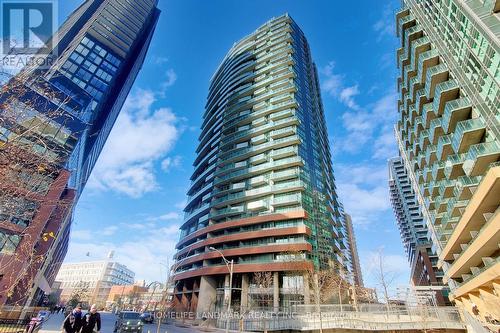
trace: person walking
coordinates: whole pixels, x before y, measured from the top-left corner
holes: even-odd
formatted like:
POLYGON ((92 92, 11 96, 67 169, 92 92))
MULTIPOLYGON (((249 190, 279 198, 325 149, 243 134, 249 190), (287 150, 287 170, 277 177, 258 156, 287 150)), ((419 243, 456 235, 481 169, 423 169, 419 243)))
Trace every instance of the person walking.
POLYGON ((73 312, 69 314, 65 319, 62 326, 62 332, 65 333, 77 333, 79 330, 79 325, 77 321, 74 313, 73 312))
POLYGON ((62 325, 62 332, 65 333, 79 333, 83 325, 82 313, 80 304, 77 304, 75 308, 71 311, 69 313, 65 318, 62 325))
POLYGON ((101 329, 101 320, 100 315, 97 311, 97 308, 95 304, 93 304, 90 309, 90 310, 83 318, 83 322, 82 333, 99 333, 101 329))

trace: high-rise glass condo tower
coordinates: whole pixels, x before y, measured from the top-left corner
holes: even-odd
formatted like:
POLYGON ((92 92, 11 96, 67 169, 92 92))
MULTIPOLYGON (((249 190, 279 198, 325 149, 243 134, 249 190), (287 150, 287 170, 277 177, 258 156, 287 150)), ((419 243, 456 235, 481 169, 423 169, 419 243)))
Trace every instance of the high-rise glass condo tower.
POLYGON ((423 216, 409 178, 408 173, 401 158, 397 157, 389 160, 389 182, 391 201, 403 243, 411 268, 411 280, 416 290, 422 293, 428 293, 430 297, 434 296, 437 304, 444 305, 447 301, 447 288, 443 288, 442 278, 443 272, 436 267, 438 259, 427 236, 428 232, 423 216))
POLYGON ((262 299, 262 295, 269 293, 268 298, 259 305, 279 307, 293 301, 309 302, 309 292, 301 272, 312 268, 321 269, 332 268, 347 276, 350 265, 343 210, 338 198, 334 180, 327 132, 316 71, 305 36, 288 14, 271 20, 233 46, 212 78, 205 111, 192 181, 175 259, 176 303, 192 310, 208 311, 213 301, 218 307, 231 299, 233 305, 250 306, 262 299), (263 293, 255 290, 261 283, 262 276, 256 277, 255 272, 270 275, 270 286, 263 293), (225 259, 234 263, 232 288, 229 288, 231 265, 225 265, 225 259))
POLYGON ((53 60, 42 63, 52 65, 43 67, 33 64, 25 68, 2 88, 0 98, 0 160, 8 162, 0 166, 0 304, 35 304, 48 292, 67 250, 72 208, 86 183, 122 106, 142 65, 159 16, 156 0, 87 0, 72 13, 60 28, 46 57, 53 60))
POLYGON ((353 225, 351 216, 348 214, 344 214, 345 218, 347 235, 348 235, 348 241, 351 259, 352 269, 352 276, 354 284, 359 287, 364 287, 364 286, 360 261, 357 248, 357 244, 353 225))
POLYGON ((500 275, 499 243, 500 239, 500 179, 500 53, 499 38, 500 34, 499 1, 485 0, 404 0, 402 9, 396 14, 397 32, 401 40, 401 47, 396 51, 400 73, 397 84, 399 89, 399 120, 395 129, 400 152, 428 228, 433 249, 439 257, 437 265, 444 270, 443 282, 448 284, 451 290, 450 299, 465 309, 477 313, 479 318, 492 317, 500 321, 500 286, 498 282, 500 275))

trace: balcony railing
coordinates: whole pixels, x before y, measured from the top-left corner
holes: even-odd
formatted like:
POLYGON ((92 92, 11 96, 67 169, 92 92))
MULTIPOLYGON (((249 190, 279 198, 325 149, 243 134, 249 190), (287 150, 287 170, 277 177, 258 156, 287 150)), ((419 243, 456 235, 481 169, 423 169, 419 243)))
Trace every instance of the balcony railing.
POLYGON ((484 122, 482 118, 478 117, 472 119, 461 121, 457 124, 452 140, 452 147, 455 153, 461 153, 466 152, 469 146, 480 142, 485 131, 485 126, 484 122))
POLYGON ((500 157, 500 145, 497 140, 493 141, 472 145, 467 153, 463 167, 465 173, 469 176, 476 176, 484 173, 490 164, 491 163, 497 161, 500 157))
POLYGON ((451 155, 447 158, 445 166, 444 173, 447 179, 453 179, 458 177, 459 176, 462 169, 462 164, 464 163, 466 155, 464 154, 454 154, 456 155, 451 155))
POLYGON ((437 150, 436 155, 438 160, 444 160, 448 155, 452 153, 451 142, 451 138, 452 138, 451 134, 449 135, 444 135, 439 137, 437 146, 437 150))
POLYGON ((446 133, 454 132, 456 125, 458 121, 463 121, 469 117, 472 105, 468 97, 464 97, 462 98, 456 99, 449 101, 445 104, 443 116, 442 121, 443 128, 446 133))
POLYGON ((449 101, 457 98, 459 93, 459 88, 458 84, 456 80, 447 80, 436 85, 433 104, 433 108, 436 114, 438 115, 442 114, 445 103, 449 101))
MULTIPOLYGON (((429 99, 434 97, 435 90, 435 86, 439 83, 445 81, 448 77, 448 67, 442 63, 429 68, 426 73, 426 77, 425 86, 426 94, 429 99)), ((435 112, 438 110, 434 110, 435 112)))

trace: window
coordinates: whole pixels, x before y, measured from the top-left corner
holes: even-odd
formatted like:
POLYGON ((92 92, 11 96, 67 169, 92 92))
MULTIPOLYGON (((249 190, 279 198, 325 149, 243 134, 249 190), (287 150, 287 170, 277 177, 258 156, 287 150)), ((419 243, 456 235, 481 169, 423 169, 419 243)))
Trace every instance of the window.
POLYGON ((10 254, 14 253, 21 239, 22 238, 18 235, 8 234, 2 231, 0 231, 0 254, 10 254))

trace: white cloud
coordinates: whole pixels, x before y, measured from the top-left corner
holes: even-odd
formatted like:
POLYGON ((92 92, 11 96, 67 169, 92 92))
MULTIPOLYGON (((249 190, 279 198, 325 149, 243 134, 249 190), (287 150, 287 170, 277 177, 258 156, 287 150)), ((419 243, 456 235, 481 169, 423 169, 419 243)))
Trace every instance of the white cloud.
POLYGON ((385 160, 383 163, 373 163, 359 162, 355 164, 339 164, 336 168, 336 176, 339 195, 343 202, 346 212, 350 214, 355 225, 365 230, 369 229, 371 225, 378 225, 385 219, 384 214, 389 213, 391 209, 389 197, 387 164, 386 166, 385 160))
POLYGON ((93 231, 89 230, 77 230, 71 232, 71 237, 75 239, 82 240, 88 240, 92 239, 92 237, 93 231))
POLYGON ((161 65, 168 62, 169 60, 169 58, 168 57, 158 56, 153 56, 152 59, 152 61, 154 64, 161 65))
POLYGON ((354 110, 358 110, 359 109, 359 105, 354 101, 354 96, 358 95, 359 93, 358 85, 356 83, 356 85, 349 87, 343 88, 340 93, 339 96, 340 101, 342 102, 350 108, 354 110))
POLYGON ((148 221, 165 221, 178 220, 182 219, 182 215, 180 213, 176 212, 169 212, 162 215, 148 218, 148 221))
POLYGON ((374 151, 372 157, 376 159, 389 159, 397 154, 397 149, 396 140, 392 128, 384 127, 380 132, 379 136, 374 143, 373 149, 374 151))
POLYGON ((387 168, 383 165, 375 165, 371 163, 362 163, 358 164, 336 164, 336 171, 337 179, 342 182, 347 182, 353 184, 359 185, 360 184, 370 186, 377 185, 381 185, 382 182, 388 181, 388 175, 387 168))
POLYGON ((174 85, 177 80, 177 75, 173 69, 168 69, 165 74, 166 76, 165 80, 160 84, 160 88, 159 95, 163 97, 165 96, 166 90, 170 87, 174 85))
POLYGON ((161 162, 161 167, 163 171, 168 172, 173 168, 177 168, 180 167, 182 161, 182 157, 180 156, 176 156, 172 157, 168 157, 161 162))
POLYGON ((360 252, 361 265, 363 269, 363 277, 366 286, 377 288, 379 294, 380 300, 383 300, 381 279, 380 266, 380 260, 382 263, 382 268, 388 289, 390 299, 391 298, 397 297, 397 288, 405 288, 409 286, 410 274, 410 267, 407 259, 404 255, 389 253, 384 253, 383 246, 381 249, 360 252))
POLYGON ((321 86, 322 90, 326 91, 330 96, 337 98, 340 102, 344 104, 348 107, 358 111, 359 105, 355 102, 354 97, 359 94, 359 88, 357 84, 346 88, 344 81, 345 79, 344 75, 340 74, 334 73, 335 63, 334 61, 330 61, 325 67, 320 70, 323 76, 323 81, 322 79, 321 86))
POLYGON ((387 158, 396 153, 394 142, 395 138, 390 139, 389 136, 392 135, 392 127, 396 121, 397 113, 396 107, 397 105, 397 95, 393 92, 389 92, 374 102, 365 107, 343 113, 342 118, 343 126, 347 132, 345 136, 338 140, 338 144, 335 149, 352 153, 357 153, 367 148, 366 143, 372 142, 375 144, 368 146, 372 150, 372 157, 377 158, 387 158))
POLYGON ((168 108, 153 109, 153 104, 156 100, 153 91, 140 89, 130 94, 113 128, 89 181, 89 187, 101 190, 110 190, 133 197, 139 197, 158 188, 155 175, 154 161, 165 159, 167 154, 173 147, 181 133, 178 117, 168 108))
POLYGON ((339 192, 345 207, 346 212, 352 216, 353 222, 355 224, 366 229, 370 225, 378 221, 381 213, 387 212, 390 208, 389 194, 387 184, 373 187, 363 187, 365 186, 349 183, 338 183, 339 192))
POLYGON ((119 228, 116 226, 109 226, 107 227, 106 227, 100 231, 100 234, 106 236, 110 236, 114 235, 119 228))
POLYGON ((146 229, 140 236, 134 237, 134 233, 123 242, 117 242, 116 244, 96 242, 87 242, 71 241, 67 257, 66 262, 74 262, 104 259, 109 251, 113 250, 115 253, 114 260, 124 264, 135 272, 137 280, 144 279, 148 281, 161 280, 165 280, 165 268, 159 264, 168 262, 171 266, 173 262, 172 258, 175 252, 175 245, 178 241, 179 233, 179 224, 171 224, 167 227, 146 229), (90 252, 90 257, 85 256, 86 252, 90 252))
POLYGON ((395 33, 395 24, 394 26, 395 19, 393 15, 394 10, 391 3, 389 1, 384 7, 380 18, 374 23, 372 28, 376 32, 377 36, 377 42, 381 41, 384 37, 394 35, 395 33))
POLYGON ((335 66, 335 61, 330 61, 327 66, 322 69, 321 72, 325 78, 321 84, 321 88, 332 96, 337 97, 343 85, 343 79, 344 79, 343 75, 332 73, 335 66))
POLYGON ((187 199, 183 199, 185 200, 175 203, 175 205, 174 206, 179 209, 182 210, 186 207, 187 201, 187 199))

